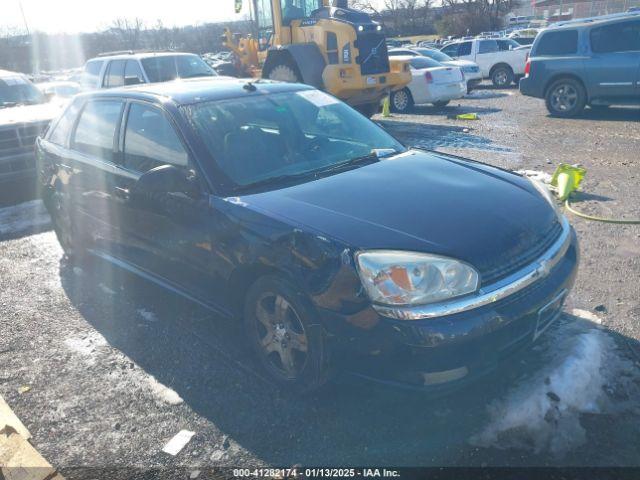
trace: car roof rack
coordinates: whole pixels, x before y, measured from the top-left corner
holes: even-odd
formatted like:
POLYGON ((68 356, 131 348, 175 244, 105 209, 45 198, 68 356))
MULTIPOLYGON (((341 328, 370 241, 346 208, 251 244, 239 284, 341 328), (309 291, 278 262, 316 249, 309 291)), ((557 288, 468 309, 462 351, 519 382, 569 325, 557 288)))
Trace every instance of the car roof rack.
POLYGON ((177 53, 177 51, 173 49, 142 49, 138 50, 126 50, 106 52, 100 53, 95 57, 102 57, 122 55, 129 55, 149 53, 173 53, 173 52, 177 53))
POLYGON ((631 18, 640 16, 640 12, 621 12, 617 13, 599 16, 576 19, 569 20, 552 23, 549 27, 560 27, 570 25, 594 23, 602 21, 612 20, 630 17, 631 18))

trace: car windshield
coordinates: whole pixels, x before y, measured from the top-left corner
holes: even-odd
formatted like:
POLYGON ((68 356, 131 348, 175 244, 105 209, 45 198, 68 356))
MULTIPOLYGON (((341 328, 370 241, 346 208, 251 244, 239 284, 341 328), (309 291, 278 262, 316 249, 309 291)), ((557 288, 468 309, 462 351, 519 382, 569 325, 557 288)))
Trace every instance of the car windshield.
POLYGON ((174 56, 160 56, 141 59, 141 62, 151 83, 162 82, 174 80, 179 78, 184 79, 189 78, 217 76, 217 73, 205 62, 198 55, 178 55, 174 56))
POLYGON ((418 48, 414 50, 424 56, 431 58, 439 62, 443 62, 454 61, 451 57, 439 51, 431 49, 423 48, 418 48))
POLYGON ((188 116, 218 167, 229 180, 233 189, 242 189, 264 183, 322 174, 360 165, 363 160, 376 161, 377 157, 405 151, 405 147, 378 126, 342 102, 327 94, 314 90, 299 91, 210 102, 184 107, 188 116))
POLYGON ((12 77, 6 77, 0 78, 0 108, 6 108, 21 105, 28 105, 45 103, 46 99, 42 92, 35 87, 32 83, 22 76, 17 75, 12 77))

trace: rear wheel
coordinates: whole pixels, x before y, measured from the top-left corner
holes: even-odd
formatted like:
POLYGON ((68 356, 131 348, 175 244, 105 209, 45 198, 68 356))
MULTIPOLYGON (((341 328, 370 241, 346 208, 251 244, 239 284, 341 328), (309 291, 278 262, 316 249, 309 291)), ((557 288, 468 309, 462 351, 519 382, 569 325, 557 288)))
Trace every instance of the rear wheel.
POLYGON ((584 110, 586 103, 586 93, 584 88, 581 83, 574 79, 570 78, 563 78, 553 83, 548 90, 546 96, 546 106, 551 115, 561 117, 573 117, 580 114, 584 110))
POLYGON ((500 65, 495 67, 491 74, 491 79, 494 86, 498 88, 504 88, 510 85, 514 80, 514 74, 512 70, 509 66, 505 65, 500 65))
POLYGON ((313 312, 303 299, 302 294, 292 285, 284 279, 274 276, 267 276, 258 280, 251 288, 247 296, 244 311, 244 323, 252 349, 269 377, 279 386, 293 388, 295 393, 302 393, 319 388, 328 380, 328 365, 323 330, 317 323, 313 312))
POLYGON ((408 88, 405 88, 394 92, 391 95, 390 102, 391 110, 398 113, 404 113, 409 112, 413 109, 414 105, 414 101, 412 97, 411 93, 408 88))
POLYGON ((48 199, 46 203, 51 216, 54 229, 59 242, 67 258, 71 260, 80 262, 86 257, 86 248, 78 235, 67 204, 62 198, 60 194, 54 193, 48 199))
POLYGON ((439 101, 433 103, 434 107, 438 108, 439 109, 446 107, 450 102, 451 101, 439 101))

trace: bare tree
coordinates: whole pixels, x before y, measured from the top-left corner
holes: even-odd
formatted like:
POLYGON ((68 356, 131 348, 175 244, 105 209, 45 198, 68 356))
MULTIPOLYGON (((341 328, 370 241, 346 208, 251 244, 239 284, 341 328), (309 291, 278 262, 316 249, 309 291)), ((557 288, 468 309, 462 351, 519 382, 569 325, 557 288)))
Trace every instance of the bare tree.
POLYGON ((121 18, 117 18, 112 24, 111 29, 117 36, 120 42, 122 49, 133 50, 140 48, 141 34, 144 28, 144 23, 142 19, 136 17, 135 19, 121 18))

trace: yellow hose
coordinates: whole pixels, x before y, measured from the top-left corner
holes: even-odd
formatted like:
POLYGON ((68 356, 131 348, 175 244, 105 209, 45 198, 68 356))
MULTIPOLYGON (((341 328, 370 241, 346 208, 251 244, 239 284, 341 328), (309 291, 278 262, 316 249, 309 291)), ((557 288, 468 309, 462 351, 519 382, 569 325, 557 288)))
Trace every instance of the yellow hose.
POLYGON ((626 220, 605 218, 594 216, 589 215, 578 211, 573 208, 570 204, 570 200, 568 197, 565 202, 565 206, 567 210, 575 215, 584 219, 594 221, 607 223, 614 224, 623 224, 636 225, 640 224, 640 219, 626 220))

